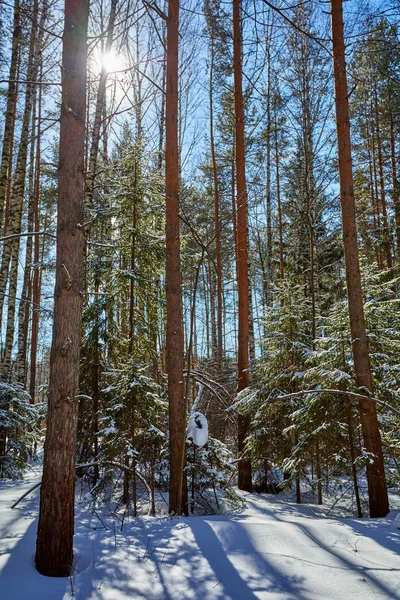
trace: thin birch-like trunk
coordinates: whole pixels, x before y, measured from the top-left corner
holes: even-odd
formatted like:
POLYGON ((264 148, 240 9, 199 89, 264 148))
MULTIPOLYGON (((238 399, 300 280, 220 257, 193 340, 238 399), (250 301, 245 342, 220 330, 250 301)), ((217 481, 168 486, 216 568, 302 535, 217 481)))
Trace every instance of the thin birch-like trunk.
MULTIPOLYGON (((105 100, 106 90, 106 86, 108 74, 107 68, 103 64, 101 70, 99 83, 97 93, 91 144, 87 178, 86 179, 86 185, 85 202, 86 208, 91 208, 92 204, 96 172, 100 138, 103 111, 105 100)), ((114 28, 117 4, 117 0, 111 0, 111 3, 105 50, 106 53, 110 52, 113 42, 114 28)))

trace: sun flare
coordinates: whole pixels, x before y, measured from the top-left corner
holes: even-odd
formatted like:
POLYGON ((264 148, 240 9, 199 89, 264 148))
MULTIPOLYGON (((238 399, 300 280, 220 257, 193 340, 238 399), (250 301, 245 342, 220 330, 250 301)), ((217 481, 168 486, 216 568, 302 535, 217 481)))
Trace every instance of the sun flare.
POLYGON ((111 50, 102 54, 97 48, 93 54, 91 59, 92 67, 95 73, 100 73, 102 70, 109 74, 117 73, 125 70, 127 65, 125 57, 121 54, 119 54, 113 50, 111 50))
POLYGON ((122 56, 117 54, 112 50, 105 53, 101 56, 100 60, 101 68, 105 70, 108 73, 114 73, 118 71, 122 71, 125 67, 124 60, 122 56))

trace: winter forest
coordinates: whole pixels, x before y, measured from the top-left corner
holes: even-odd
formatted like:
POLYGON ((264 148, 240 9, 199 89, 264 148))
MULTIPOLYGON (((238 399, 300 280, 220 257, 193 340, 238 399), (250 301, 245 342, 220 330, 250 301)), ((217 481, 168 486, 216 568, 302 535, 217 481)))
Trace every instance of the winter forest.
POLYGON ((189 599, 400 599, 400 0, 27 0, 0 0, 0 588, 4 600, 189 599))

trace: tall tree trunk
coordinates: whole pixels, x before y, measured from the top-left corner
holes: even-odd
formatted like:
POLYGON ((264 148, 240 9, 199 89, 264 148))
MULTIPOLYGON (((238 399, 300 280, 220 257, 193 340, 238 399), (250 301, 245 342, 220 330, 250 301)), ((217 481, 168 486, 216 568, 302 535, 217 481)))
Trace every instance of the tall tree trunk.
POLYGON ((16 80, 17 76, 20 33, 20 5, 19 0, 14 0, 13 34, 11 45, 11 58, 9 74, 9 80, 7 96, 7 103, 5 115, 3 141, 0 172, 0 235, 3 229, 3 216, 6 202, 7 184, 9 172, 9 166, 12 162, 13 140, 13 135, 15 124, 15 116, 17 100, 17 84, 16 80))
POLYGON ((282 211, 281 200, 280 181, 279 158, 278 133, 277 119, 275 114, 275 157, 276 177, 277 193, 278 215, 279 239, 279 246, 280 278, 282 282, 284 278, 284 258, 283 235, 283 226, 282 211))
MULTIPOLYGON (((24 274, 23 284, 19 306, 18 323, 18 348, 16 370, 18 380, 25 388, 27 376, 27 349, 31 302, 32 298, 32 265, 33 243, 33 236, 28 236, 26 243, 24 274)), ((28 215, 27 232, 33 232, 35 223, 35 211, 36 183, 40 175, 40 137, 41 115, 41 86, 39 92, 38 114, 36 120, 36 89, 34 96, 32 118, 32 134, 30 155, 29 176, 29 192, 28 215), (34 135, 37 120, 37 124, 36 141, 34 135), (34 171, 39 167, 39 173, 34 171), (35 158, 35 146, 36 148, 36 161, 35 158)), ((41 242, 37 239, 37 243, 41 242)))
MULTIPOLYGON (((18 266, 20 243, 18 235, 21 231, 22 216, 24 200, 28 150, 29 146, 28 139, 37 78, 47 10, 47 2, 43 3, 41 18, 38 24, 38 17, 39 13, 38 0, 35 0, 33 8, 33 17, 30 42, 29 58, 24 112, 19 149, 14 180, 11 197, 10 210, 11 219, 6 234, 17 234, 17 236, 4 242, 0 275, 0 289, 5 290, 9 278, 6 336, 5 346, 1 366, 1 376, 3 380, 8 380, 11 375, 11 359, 14 339, 17 284, 18 276, 18 266)), ((2 319, 4 304, 4 294, 0 299, 0 323, 2 319)))
POLYGON ((384 230, 384 245, 386 257, 387 268, 391 269, 393 265, 392 260, 389 225, 387 213, 387 208, 384 176, 383 167, 382 147, 381 138, 381 134, 377 93, 375 84, 374 94, 375 106, 375 114, 376 134, 378 157, 379 179, 381 201, 384 230))
POLYGON ((60 125, 60 147, 59 164, 56 275, 53 332, 50 362, 49 395, 49 409, 45 444, 36 553, 36 567, 42 575, 63 577, 71 575, 73 561, 75 463, 79 392, 79 360, 82 302, 82 289, 84 278, 85 232, 78 225, 83 222, 84 204, 84 162, 86 99, 86 58, 87 52, 88 0, 66 0, 62 65, 62 99, 60 125))
POLYGON ((168 8, 167 27, 166 117, 166 154, 165 158, 166 214, 166 305, 167 313, 166 336, 166 362, 168 377, 169 420, 170 442, 170 465, 169 512, 181 515, 182 501, 182 488, 185 442, 186 410, 183 380, 183 345, 181 278, 180 251, 179 192, 178 106, 178 50, 179 28, 179 0, 169 0, 168 8))
POLYGON ((210 75, 209 88, 210 110, 210 138, 212 165, 214 189, 214 218, 215 240, 216 262, 217 290, 217 344, 216 353, 218 374, 222 375, 223 341, 223 310, 222 271, 221 250, 220 227, 219 206, 220 202, 219 197, 219 186, 214 137, 213 106, 213 82, 214 60, 214 41, 211 37, 211 54, 210 75))
MULTIPOLYGON (((339 162, 340 194, 342 213, 342 220, 349 312, 355 370, 357 385, 365 392, 373 393, 373 389, 367 336, 365 326, 358 250, 353 181, 349 113, 343 23, 342 0, 331 0, 332 35, 333 47, 336 113, 339 162)), ((381 441, 375 403, 364 399, 360 401, 361 420, 365 449, 374 460, 367 460, 367 471, 370 517, 384 517, 389 511, 389 505, 386 485, 381 441)))
MULTIPOLYGON (((248 266, 248 222, 245 165, 245 146, 244 113, 242 85, 242 63, 241 0, 233 0, 234 93, 235 105, 235 131, 237 210, 237 261, 238 285, 238 392, 244 390, 249 385, 249 289, 248 266)), ((242 458, 239 463, 238 470, 238 488, 247 491, 252 491, 252 484, 251 461, 246 458, 242 458)), ((246 415, 238 415, 238 453, 243 454, 245 439, 249 433, 250 418, 246 415)))
MULTIPOLYGON (((375 196, 374 175, 373 163, 371 153, 371 144, 369 128, 368 123, 368 117, 366 120, 366 131, 367 149, 369 168, 369 188, 371 197, 373 220, 373 236, 375 237, 380 229, 379 217, 377 204, 377 200, 375 196)), ((379 271, 383 268, 381 261, 381 248, 375 243, 375 251, 377 264, 379 271)))
MULTIPOLYGON (((30 364, 30 375, 29 390, 32 403, 35 403, 36 387, 36 368, 39 327, 40 309, 41 287, 41 273, 39 265, 40 245, 40 237, 36 234, 33 241, 34 246, 33 253, 33 269, 32 292, 32 312, 31 335, 30 364)), ((40 156, 41 142, 41 89, 39 95, 38 126, 36 156, 36 173, 34 191, 33 218, 33 225, 35 233, 40 231, 40 216, 39 209, 41 160, 40 156)), ((43 251, 45 241, 43 238, 43 251)))
MULTIPOLYGON (((89 167, 86 182, 86 190, 85 199, 86 207, 90 208, 92 204, 94 186, 96 175, 97 162, 99 147, 101 127, 102 118, 106 92, 106 86, 108 74, 107 68, 102 64, 98 89, 97 94, 95 112, 89 161, 89 167)), ((111 0, 110 12, 105 50, 106 53, 110 52, 112 46, 117 3, 118 0, 111 0)))
POLYGON ((266 243, 267 250, 266 263, 266 278, 263 284, 265 295, 264 301, 266 306, 270 306, 272 302, 272 212, 272 201, 271 178, 271 162, 272 140, 272 126, 271 103, 271 67, 270 44, 270 39, 266 39, 267 55, 267 81, 266 104, 266 193, 266 232, 267 236, 266 243))
MULTIPOLYGON (((378 187, 377 164, 376 154, 375 143, 373 132, 371 132, 370 137, 371 143, 372 165, 373 178, 372 179, 374 194, 373 198, 375 199, 374 209, 375 209, 377 229, 376 230, 379 243, 377 247, 378 249, 378 269, 382 271, 384 267, 383 260, 383 254, 382 249, 383 243, 382 239, 383 237, 381 223, 381 211, 380 207, 378 187)), ((372 105, 371 107, 371 115, 372 113, 372 105)))
MULTIPOLYGON (((16 370, 17 379, 25 389, 27 377, 27 351, 28 337, 32 291, 32 249, 33 243, 32 236, 28 236, 26 242, 24 272, 23 283, 19 305, 18 314, 18 323, 17 338, 18 342, 17 351, 16 370)), ((34 177, 32 177, 33 181, 29 183, 29 198, 28 215, 27 232, 32 232, 34 219, 34 196, 35 190, 34 177)), ((34 175, 35 162, 31 152, 32 159, 30 169, 34 175)))

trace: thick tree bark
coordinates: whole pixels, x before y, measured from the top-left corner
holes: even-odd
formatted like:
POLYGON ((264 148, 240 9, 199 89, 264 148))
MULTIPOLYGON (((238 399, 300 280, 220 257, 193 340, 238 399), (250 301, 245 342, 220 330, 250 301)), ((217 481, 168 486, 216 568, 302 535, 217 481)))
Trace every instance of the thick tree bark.
POLYGON ((86 85, 86 65, 88 10, 88 0, 66 0, 63 43, 62 94, 60 133, 56 276, 53 333, 50 363, 49 396, 49 408, 45 446, 36 554, 36 567, 42 575, 64 577, 71 574, 73 563, 74 509, 76 434, 78 413, 79 361, 85 242, 84 229, 78 226, 83 222, 84 202, 84 164, 86 85))
MULTIPOLYGON (((242 83, 242 56, 241 23, 241 0, 233 0, 234 91, 235 107, 236 186, 237 196, 237 262, 238 286, 238 391, 244 390, 249 385, 249 289, 248 266, 248 222, 245 165, 245 147, 244 114, 242 83)), ((243 458, 239 463, 238 472, 238 488, 248 491, 252 490, 251 460, 243 458)), ((244 442, 249 430, 250 420, 248 416, 239 415, 238 422, 238 450, 241 454, 244 449, 244 442)))
MULTIPOLYGON (((357 385, 372 394, 373 388, 367 335, 366 334, 359 261, 354 197, 350 131, 343 21, 342 0, 331 0, 331 5, 336 114, 338 143, 340 190, 341 207, 349 312, 355 370, 357 385)), ((367 472, 370 513, 370 517, 384 517, 389 511, 389 507, 380 434, 377 418, 375 402, 360 399, 362 429, 365 448, 374 458, 367 461, 367 472)))
POLYGON ((179 27, 179 0, 169 0, 167 24, 166 120, 166 154, 165 158, 166 214, 166 300, 167 317, 166 332, 166 363, 168 378, 170 448, 170 465, 169 512, 181 515, 182 503, 182 488, 185 442, 186 409, 183 380, 183 350, 184 344, 182 322, 182 313, 180 245, 179 198, 179 160, 178 137, 178 49, 179 27))

